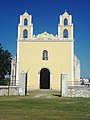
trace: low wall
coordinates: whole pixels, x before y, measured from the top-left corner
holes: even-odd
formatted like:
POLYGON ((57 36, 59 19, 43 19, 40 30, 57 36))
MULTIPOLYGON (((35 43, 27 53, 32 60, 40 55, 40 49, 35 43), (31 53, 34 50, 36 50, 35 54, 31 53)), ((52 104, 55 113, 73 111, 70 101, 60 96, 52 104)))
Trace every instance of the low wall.
POLYGON ((17 86, 0 86, 0 96, 4 96, 13 95, 19 95, 19 87, 17 86))
MULTIPOLYGON (((68 93, 67 97, 90 97, 90 85, 89 87, 87 86, 68 86, 68 93)), ((19 87, 17 86, 0 86, 0 96, 4 96, 15 95, 19 95, 19 87)))
POLYGON ((90 97, 90 87, 86 86, 68 86, 68 97, 90 97))

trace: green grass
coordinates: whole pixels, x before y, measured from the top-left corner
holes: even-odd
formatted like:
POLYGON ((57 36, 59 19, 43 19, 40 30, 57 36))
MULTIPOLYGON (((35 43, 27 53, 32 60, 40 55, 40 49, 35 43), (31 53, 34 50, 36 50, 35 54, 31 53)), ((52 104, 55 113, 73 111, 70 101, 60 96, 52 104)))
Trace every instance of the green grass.
POLYGON ((37 98, 32 98, 37 94, 42 94, 40 93, 46 94, 50 96, 51 95, 56 93, 50 92, 40 92, 32 91, 30 95, 31 96, 20 97, 22 96, 8 96, 0 97, 0 120, 90 120, 90 98, 62 98, 57 96, 53 96, 50 98, 43 97, 37 98))

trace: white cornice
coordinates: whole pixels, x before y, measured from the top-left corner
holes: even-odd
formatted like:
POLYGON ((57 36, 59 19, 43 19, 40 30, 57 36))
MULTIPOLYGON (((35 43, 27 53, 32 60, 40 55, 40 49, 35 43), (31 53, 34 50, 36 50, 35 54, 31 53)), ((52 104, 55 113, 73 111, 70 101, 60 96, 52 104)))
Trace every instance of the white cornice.
POLYGON ((22 39, 17 39, 17 41, 24 42, 71 42, 75 40, 73 39, 59 39, 61 38, 55 39, 50 39, 44 40, 46 39, 39 39, 33 38, 29 39, 26 38, 22 39))

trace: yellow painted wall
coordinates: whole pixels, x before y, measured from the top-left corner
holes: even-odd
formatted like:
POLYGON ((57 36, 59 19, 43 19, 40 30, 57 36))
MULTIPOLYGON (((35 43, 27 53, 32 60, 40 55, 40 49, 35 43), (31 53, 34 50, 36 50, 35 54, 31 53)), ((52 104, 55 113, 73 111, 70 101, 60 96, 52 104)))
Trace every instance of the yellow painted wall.
POLYGON ((20 38, 23 38, 23 31, 26 30, 28 31, 28 38, 32 37, 31 36, 30 32, 31 34, 31 27, 29 26, 20 26, 20 38))
POLYGON ((32 16, 30 15, 26 12, 24 14, 20 16, 20 23, 18 27, 19 27, 18 33, 19 31, 18 35, 19 33, 19 38, 23 38, 23 31, 26 29, 28 32, 28 38, 31 38, 31 34, 32 20, 32 16), (24 20, 27 19, 27 23, 29 24, 25 25, 24 24, 24 20))
POLYGON ((66 28, 68 31, 68 38, 72 38, 72 34, 71 27, 69 26, 61 26, 60 34, 61 36, 59 37, 63 38, 63 32, 66 28))
POLYGON ((63 72, 68 74, 68 81, 72 81, 72 63, 73 59, 72 54, 72 45, 73 41, 46 41, 48 42, 44 41, 27 41, 29 40, 25 41, 24 40, 22 41, 18 41, 19 43, 19 62, 18 67, 19 67, 18 71, 19 77, 18 75, 18 80, 20 80, 20 74, 22 71, 27 72, 28 80, 27 78, 27 83, 28 89, 39 89, 40 81, 40 70, 43 68, 48 68, 50 71, 50 88, 58 90, 59 88, 60 90, 60 77, 62 73, 63 72), (49 55, 47 56, 49 56, 47 61, 43 60, 42 59, 42 54, 43 50, 47 50, 49 55))
POLYGON ((73 38, 72 34, 73 36, 73 27, 72 20, 72 16, 70 15, 66 12, 65 11, 63 15, 62 15, 60 20, 62 21, 60 27, 60 38, 63 38, 63 32, 66 28, 68 31, 68 38, 73 38), (65 17, 67 19, 68 23, 67 25, 64 25, 64 21, 65 17))

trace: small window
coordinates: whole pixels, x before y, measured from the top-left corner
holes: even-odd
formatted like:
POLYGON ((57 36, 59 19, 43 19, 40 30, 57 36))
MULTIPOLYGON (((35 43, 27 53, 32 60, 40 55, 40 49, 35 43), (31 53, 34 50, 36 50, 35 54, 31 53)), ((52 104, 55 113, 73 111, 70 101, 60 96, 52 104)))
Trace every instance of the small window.
POLYGON ((24 21, 24 25, 27 26, 28 25, 28 21, 25 17, 24 21))
POLYGON ((68 26, 68 21, 65 17, 64 22, 65 27, 67 24, 68 26))
POLYGON ((48 60, 48 52, 49 51, 45 50, 43 52, 43 60, 48 60))
POLYGON ((25 29, 23 32, 23 38, 28 38, 28 31, 25 29))
POLYGON ((66 28, 63 32, 63 38, 68 38, 68 30, 66 28))

